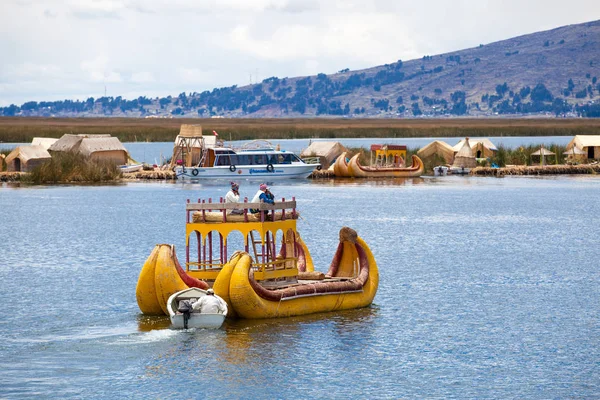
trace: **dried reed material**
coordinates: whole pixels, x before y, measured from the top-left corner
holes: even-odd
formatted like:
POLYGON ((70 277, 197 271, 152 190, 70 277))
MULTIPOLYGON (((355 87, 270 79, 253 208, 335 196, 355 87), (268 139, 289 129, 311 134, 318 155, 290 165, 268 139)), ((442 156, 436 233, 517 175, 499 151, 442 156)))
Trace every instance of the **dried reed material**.
POLYGON ((316 271, 305 271, 303 272, 299 272, 298 277, 299 280, 324 280, 326 275, 322 272, 316 271))
POLYGON ((335 174, 334 171, 330 170, 314 170, 309 177, 311 179, 326 179, 335 178, 335 174))
POLYGON ((38 118, 4 117, 0 119, 0 140, 7 142, 30 142, 36 136, 59 138, 66 132, 86 134, 110 134, 124 142, 147 141, 173 141, 179 132, 182 124, 202 125, 204 132, 218 131, 221 137, 234 140, 308 138, 353 138, 452 137, 535 136, 567 136, 600 134, 600 119, 507 119, 503 118, 471 119, 464 118, 446 119, 338 119, 321 118, 311 119, 178 119, 98 118, 38 118))
POLYGON ((472 169, 470 175, 483 176, 514 176, 537 175, 577 174, 596 174, 600 173, 600 164, 582 164, 580 165, 557 165, 535 166, 515 166, 499 168, 479 167, 472 169))
POLYGON ((163 170, 155 169, 153 170, 144 170, 138 171, 131 173, 124 173, 123 176, 124 179, 134 180, 173 180, 177 179, 175 173, 171 170, 163 170))
POLYGON ((0 182, 12 182, 19 181, 21 180, 21 176, 26 173, 20 172, 0 172, 0 182))

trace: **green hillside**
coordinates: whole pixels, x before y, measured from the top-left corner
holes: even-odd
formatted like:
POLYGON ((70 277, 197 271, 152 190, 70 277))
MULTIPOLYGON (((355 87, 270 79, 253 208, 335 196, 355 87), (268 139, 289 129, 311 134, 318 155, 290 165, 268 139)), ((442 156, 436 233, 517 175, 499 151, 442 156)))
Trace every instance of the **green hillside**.
POLYGON ((91 98, 84 101, 31 102, 0 108, 0 116, 65 116, 176 117, 280 118, 323 117, 369 118, 394 118, 468 116, 523 116, 600 117, 600 20, 521 36, 506 40, 450 53, 424 56, 420 59, 396 62, 363 70, 344 70, 335 74, 288 78, 270 77, 259 84, 237 87, 216 88, 211 91, 183 93, 173 97, 125 99, 118 97, 91 98))

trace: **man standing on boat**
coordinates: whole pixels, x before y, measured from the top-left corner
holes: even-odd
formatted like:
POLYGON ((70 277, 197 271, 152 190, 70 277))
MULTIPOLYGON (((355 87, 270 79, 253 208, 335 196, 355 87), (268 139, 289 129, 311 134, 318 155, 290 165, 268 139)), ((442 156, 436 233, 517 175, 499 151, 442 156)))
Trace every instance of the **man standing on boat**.
POLYGON ((211 287, 206 291, 206 295, 202 297, 192 304, 192 309, 201 311, 199 313, 213 313, 213 314, 225 312, 226 308, 224 306, 223 301, 219 297, 215 296, 214 291, 211 287))
MULTIPOLYGON (((230 182, 231 184, 231 190, 226 194, 225 199, 225 203, 240 203, 239 186, 240 185, 234 182, 230 182)), ((235 209, 231 211, 231 214, 243 214, 242 210, 235 209)))

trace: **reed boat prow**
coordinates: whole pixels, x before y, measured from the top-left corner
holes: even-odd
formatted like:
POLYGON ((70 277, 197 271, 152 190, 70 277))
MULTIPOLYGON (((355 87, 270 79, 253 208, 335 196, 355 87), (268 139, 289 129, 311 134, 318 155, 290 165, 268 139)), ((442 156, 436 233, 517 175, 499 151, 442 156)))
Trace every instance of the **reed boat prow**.
POLYGON ((333 169, 336 177, 349 177, 351 176, 348 170, 348 165, 346 161, 346 157, 347 153, 346 152, 342 152, 337 158, 334 163, 333 169))
POLYGON ((379 277, 377 266, 372 253, 364 241, 351 228, 342 228, 340 241, 329 271, 320 279, 301 279, 289 284, 278 284, 274 282, 260 282, 255 277, 251 256, 244 254, 235 265, 230 284, 229 293, 231 305, 242 318, 255 319, 285 317, 366 307, 372 303, 378 287, 379 277))

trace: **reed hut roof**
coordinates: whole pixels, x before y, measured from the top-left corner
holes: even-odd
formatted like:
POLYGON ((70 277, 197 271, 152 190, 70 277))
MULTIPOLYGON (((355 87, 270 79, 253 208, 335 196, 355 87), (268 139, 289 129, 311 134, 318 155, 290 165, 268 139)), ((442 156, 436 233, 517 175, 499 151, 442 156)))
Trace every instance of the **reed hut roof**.
POLYGON ((574 145, 571 149, 564 152, 563 151, 563 155, 587 155, 587 152, 575 146, 574 145))
POLYGON ((326 166, 328 166, 341 154, 348 151, 340 142, 322 141, 313 142, 305 149, 300 153, 300 157, 309 157, 313 156, 322 158, 325 162, 326 166))
POLYGON ((531 153, 532 156, 544 156, 555 155, 555 153, 543 147, 538 150, 538 151, 531 153))
POLYGON ((16 158, 18 158, 25 163, 30 160, 35 159, 49 159, 52 157, 48 152, 43 146, 37 145, 23 145, 25 146, 20 146, 14 149, 5 159, 6 163, 10 162, 16 158))
POLYGON ((180 128, 180 131, 179 136, 188 137, 188 138, 195 137, 202 137, 202 126, 198 125, 182 124, 180 128))
POLYGON ((80 153, 86 156, 90 156, 94 153, 108 151, 122 151, 127 153, 126 149, 119 140, 118 138, 114 137, 101 137, 89 138, 83 138, 83 139, 79 148, 80 153))
POLYGON ((49 150, 47 149, 59 139, 56 138, 52 138, 34 137, 31 144, 35 146, 35 145, 39 145, 43 147, 45 148, 43 149, 49 150))
POLYGON ((567 149, 571 149, 574 146, 582 150, 584 147, 595 147, 600 146, 600 135, 576 135, 569 143, 567 146, 567 149))
POLYGON ((467 139, 463 139, 456 144, 453 148, 455 152, 457 152, 463 147, 464 143, 468 139, 468 141, 471 149, 475 148, 480 144, 485 148, 489 150, 494 152, 498 150, 497 149, 496 147, 490 140, 486 138, 476 139, 469 139, 467 137, 467 139))
POLYGON ((83 137, 78 135, 65 134, 57 141, 51 145, 48 149, 50 151, 65 152, 70 151, 74 152, 78 152, 83 137))
POLYGON ((454 158, 453 167, 462 168, 460 167, 469 168, 474 168, 477 164, 475 156, 473 155, 473 151, 471 147, 469 142, 469 138, 465 138, 461 147, 456 154, 454 158))
POLYGON ((48 148, 49 151, 67 151, 79 153, 89 157, 92 153, 107 151, 122 151, 127 153, 127 151, 118 138, 107 135, 72 135, 66 134, 48 148))
POLYGON ((423 159, 425 159, 437 154, 438 155, 444 158, 445 161, 449 164, 453 162, 454 156, 454 148, 445 142, 436 140, 432 142, 420 149, 416 154, 423 159))

